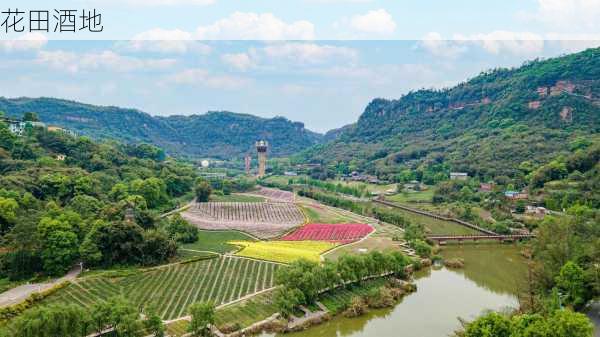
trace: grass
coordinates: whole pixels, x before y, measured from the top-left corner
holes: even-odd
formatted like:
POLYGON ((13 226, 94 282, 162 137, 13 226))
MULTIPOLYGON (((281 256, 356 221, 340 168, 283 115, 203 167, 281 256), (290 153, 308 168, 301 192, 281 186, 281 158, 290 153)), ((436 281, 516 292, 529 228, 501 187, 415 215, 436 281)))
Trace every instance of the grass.
POLYGON ((197 241, 193 243, 181 245, 181 248, 186 249, 200 251, 207 251, 219 253, 225 253, 238 250, 239 248, 233 245, 226 243, 230 241, 254 241, 254 239, 246 234, 235 231, 214 231, 200 230, 197 241))
MULTIPOLYGON (((269 291, 245 300, 217 309, 215 317, 215 323, 219 329, 223 329, 228 326, 235 325, 240 329, 245 328, 257 322, 265 319, 278 312, 278 308, 273 302, 273 292, 269 291)), ((185 319, 168 324, 166 327, 167 334, 173 337, 180 337, 187 333, 189 322, 185 319)))
POLYGON ((451 221, 442 220, 396 208, 388 208, 400 214, 413 223, 421 224, 424 225, 428 234, 439 235, 473 235, 482 234, 478 231, 451 221))
POLYGON ((301 258, 312 261, 319 262, 321 253, 333 248, 337 245, 329 242, 317 241, 262 241, 258 242, 240 241, 230 242, 244 248, 235 255, 263 260, 272 261, 283 263, 290 263, 301 258))
POLYGON ((351 254, 361 254, 365 252, 377 251, 384 252, 395 250, 398 251, 402 251, 401 247, 400 247, 398 242, 394 241, 390 238, 381 236, 375 237, 376 236, 371 236, 359 242, 343 246, 330 252, 324 254, 324 259, 336 261, 335 260, 344 255, 351 254))
POLYGON ((249 326, 256 322, 263 320, 278 312, 278 308, 273 302, 273 290, 256 296, 244 301, 227 306, 218 310, 217 310, 215 322, 220 329, 232 323, 238 324, 241 329, 249 326))
POLYGON ((319 296, 319 300, 328 310, 334 314, 336 314, 346 309, 346 308, 354 296, 365 296, 372 288, 379 288, 385 285, 388 279, 384 278, 378 278, 371 280, 365 281, 361 283, 351 285, 350 287, 344 287, 335 289, 335 290, 324 293, 319 296))
POLYGON ((265 198, 257 196, 243 195, 238 194, 222 195, 214 195, 214 194, 210 196, 210 201, 213 202, 265 202, 265 198))
POLYGON ((118 278, 100 277, 91 277, 78 280, 47 298, 41 304, 60 303, 72 303, 87 307, 112 297, 121 295, 138 307, 154 305, 163 319, 173 319, 186 315, 186 310, 189 305, 197 301, 212 301, 217 305, 227 303, 258 291, 272 287, 274 274, 280 266, 276 264, 232 257, 213 258, 213 259, 152 269, 138 274, 118 278))
POLYGON ((326 223, 330 224, 347 223, 353 222, 350 218, 330 211, 322 206, 314 205, 303 205, 299 207, 301 207, 304 213, 307 217, 309 223, 326 223))
POLYGON ((433 196, 434 192, 433 187, 423 191, 415 192, 401 192, 397 194, 390 196, 386 196, 386 200, 387 199, 394 202, 405 203, 428 203, 432 201, 433 196))

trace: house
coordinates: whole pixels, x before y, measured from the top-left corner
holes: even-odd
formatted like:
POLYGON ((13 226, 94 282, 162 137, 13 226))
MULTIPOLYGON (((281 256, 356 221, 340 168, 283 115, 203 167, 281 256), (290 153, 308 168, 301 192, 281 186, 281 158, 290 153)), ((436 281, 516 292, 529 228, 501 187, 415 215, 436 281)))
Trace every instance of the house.
POLYGON ((515 191, 505 191, 504 193, 505 197, 511 200, 521 200, 526 199, 528 198, 528 194, 526 193, 515 191))
POLYGON ((57 126, 48 126, 47 129, 48 131, 53 132, 61 132, 67 134, 71 136, 76 137, 77 135, 74 131, 64 128, 57 126))
POLYGON ((57 154, 55 157, 56 160, 60 161, 64 161, 66 159, 66 155, 62 154, 57 154))
POLYGON ((551 212, 547 209, 543 207, 533 206, 529 205, 527 206, 526 207, 525 214, 531 215, 539 217, 543 217, 551 212))
POLYGON ((284 174, 284 176, 296 176, 298 175, 297 172, 289 171, 285 171, 284 174))
POLYGON ((460 172, 451 172, 450 175, 450 179, 453 180, 467 180, 468 178, 468 173, 460 172))
POLYGON ((482 192, 492 192, 495 185, 493 182, 489 182, 487 183, 480 183, 479 191, 482 192))
POLYGON ((4 118, 3 121, 8 124, 10 132, 18 136, 21 136, 27 127, 35 127, 46 128, 45 124, 41 122, 25 121, 21 121, 9 119, 4 118))

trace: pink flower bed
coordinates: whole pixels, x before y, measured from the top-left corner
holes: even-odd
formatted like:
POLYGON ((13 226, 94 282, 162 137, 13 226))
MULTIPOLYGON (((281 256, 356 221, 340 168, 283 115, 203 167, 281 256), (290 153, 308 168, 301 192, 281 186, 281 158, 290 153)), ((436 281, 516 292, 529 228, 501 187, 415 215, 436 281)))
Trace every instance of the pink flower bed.
POLYGON ((338 243, 350 243, 362 239, 374 230, 370 225, 366 224, 307 224, 299 229, 283 237, 282 240, 293 241, 304 241, 308 240, 317 241, 326 241, 338 243))

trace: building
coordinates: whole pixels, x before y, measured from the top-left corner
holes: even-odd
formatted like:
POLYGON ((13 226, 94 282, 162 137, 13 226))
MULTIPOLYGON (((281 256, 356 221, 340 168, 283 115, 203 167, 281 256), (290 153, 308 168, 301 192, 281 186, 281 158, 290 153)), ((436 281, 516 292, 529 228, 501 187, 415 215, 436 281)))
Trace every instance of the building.
POLYGON ((256 142, 256 147, 258 155, 258 177, 261 178, 265 176, 266 172, 267 153, 268 149, 268 142, 264 140, 261 140, 256 142))
POLYGON ((489 182, 487 183, 480 183, 479 191, 482 192, 492 192, 495 185, 493 182, 489 182))
POLYGON ((8 119, 4 119, 4 121, 8 124, 9 128, 10 131, 14 134, 18 136, 22 136, 27 127, 31 127, 31 128, 35 127, 46 128, 46 124, 42 123, 43 122, 24 121, 20 121, 8 119))
POLYGON ((467 180, 468 178, 468 173, 460 172, 451 172, 450 175, 450 179, 453 180, 467 180))
POLYGON ((285 171, 284 174, 286 176, 298 176, 297 172, 291 171, 285 171))
POLYGON ((60 161, 64 161, 66 159, 66 155, 62 154, 57 154, 55 158, 56 160, 60 161))
POLYGON ((545 215, 550 213, 549 210, 543 207, 534 206, 528 205, 525 210, 525 214, 530 215, 532 215, 538 217, 544 217, 545 215))
POLYGON ((248 177, 250 175, 251 165, 251 157, 250 155, 246 155, 245 158, 245 172, 248 177))
POLYGON ((526 193, 515 191, 505 191, 504 193, 505 197, 511 200, 523 200, 528 198, 528 194, 526 193))
POLYGON ((57 126, 48 126, 47 129, 48 131, 53 132, 61 132, 71 136, 76 137, 77 135, 74 131, 57 126))

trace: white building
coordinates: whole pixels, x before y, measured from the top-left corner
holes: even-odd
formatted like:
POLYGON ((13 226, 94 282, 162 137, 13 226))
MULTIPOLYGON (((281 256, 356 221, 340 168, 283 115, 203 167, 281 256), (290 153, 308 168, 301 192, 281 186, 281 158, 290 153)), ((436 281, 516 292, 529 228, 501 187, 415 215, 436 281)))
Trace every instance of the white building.
POLYGON ((460 172, 451 172, 450 175, 450 179, 453 180, 467 180, 468 178, 468 173, 460 172))

